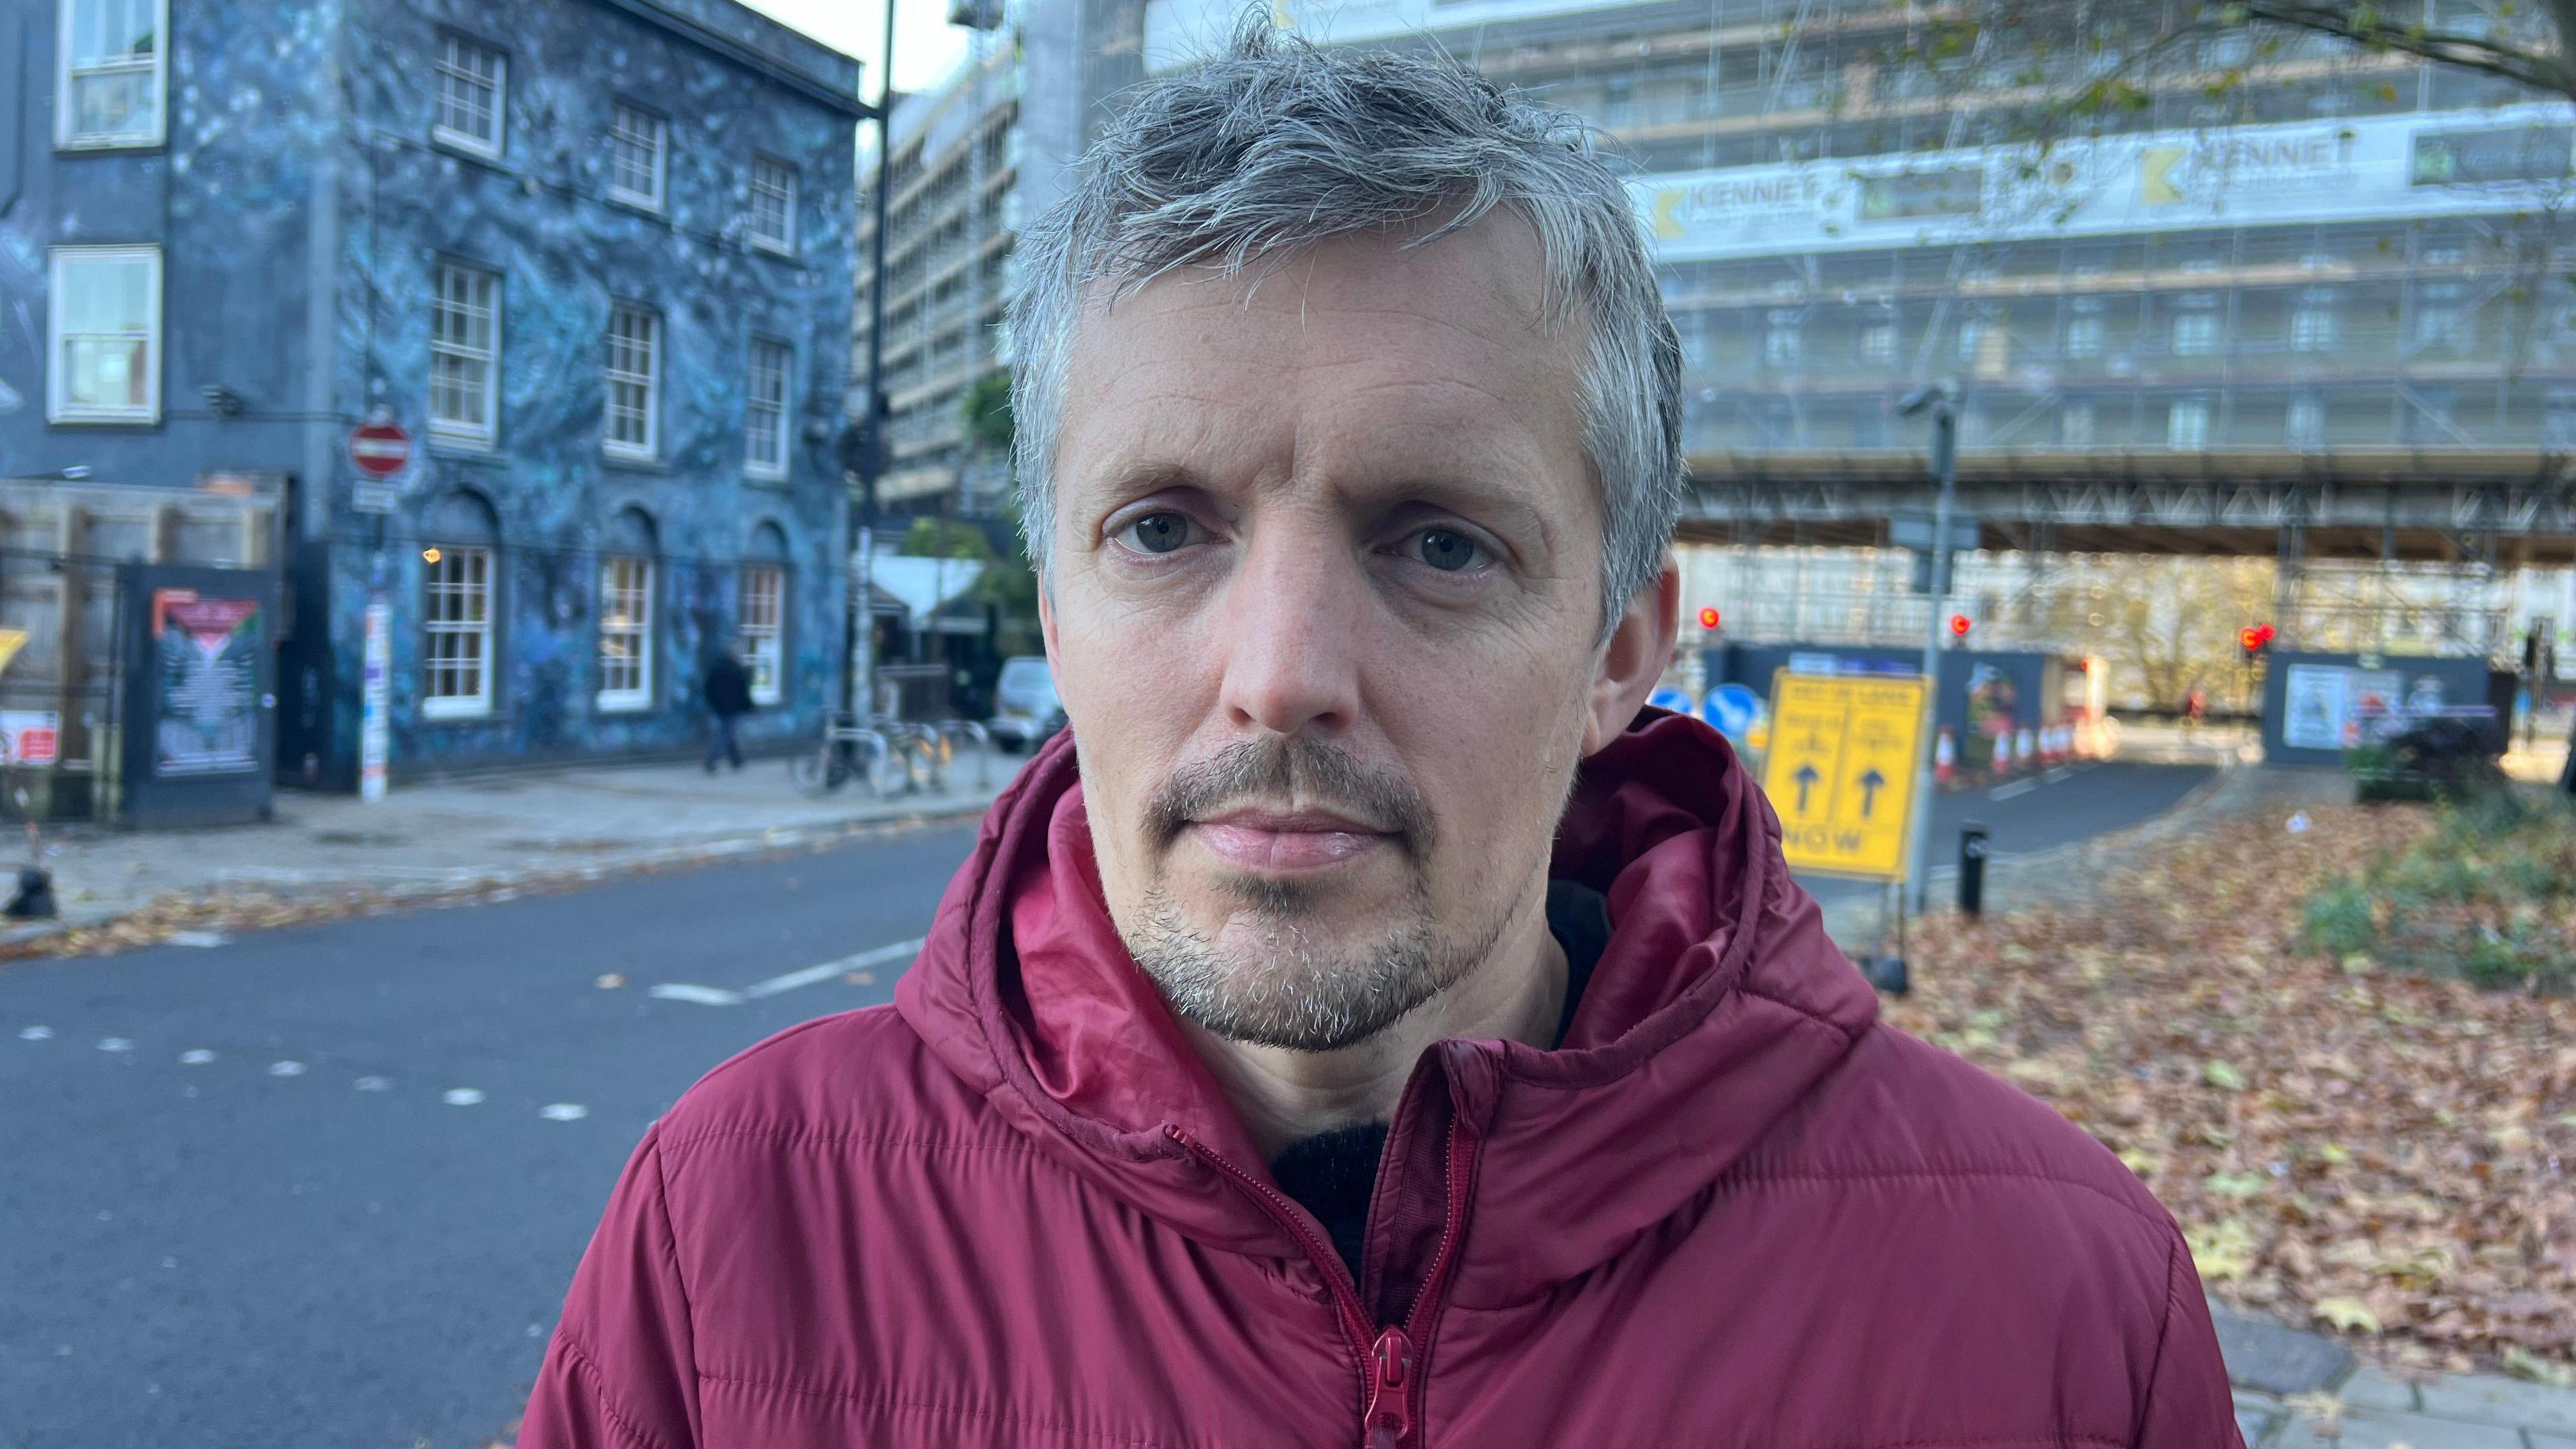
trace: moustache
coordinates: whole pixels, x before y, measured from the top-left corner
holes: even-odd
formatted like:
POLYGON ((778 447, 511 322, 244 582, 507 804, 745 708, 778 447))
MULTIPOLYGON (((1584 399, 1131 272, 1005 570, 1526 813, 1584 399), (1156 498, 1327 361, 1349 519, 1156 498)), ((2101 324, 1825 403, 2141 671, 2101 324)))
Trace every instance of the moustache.
POLYGON ((1391 834, 1400 848, 1417 861, 1428 854, 1435 835, 1429 804, 1412 784, 1396 772, 1369 767, 1345 749, 1322 741, 1274 735, 1231 744, 1210 759, 1178 768, 1156 788, 1146 805, 1146 829, 1157 850, 1168 848, 1190 823, 1251 800, 1292 801, 1299 806, 1333 810, 1391 834))

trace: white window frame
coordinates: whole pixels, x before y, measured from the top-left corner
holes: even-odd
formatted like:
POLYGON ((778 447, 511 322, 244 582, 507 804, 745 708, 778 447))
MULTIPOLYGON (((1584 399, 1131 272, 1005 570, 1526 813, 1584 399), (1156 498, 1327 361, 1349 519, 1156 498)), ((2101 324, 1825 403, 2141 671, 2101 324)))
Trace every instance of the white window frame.
POLYGON ((628 712, 649 709, 653 702, 654 652, 653 648, 654 564, 650 556, 606 555, 601 560, 597 655, 601 684, 595 699, 601 712, 628 712), (635 650, 632 679, 611 685, 612 669, 624 670, 622 660, 612 658, 611 640, 631 641, 635 650), (612 598, 625 594, 634 607, 627 616, 612 621, 612 598), (631 579, 621 580, 622 571, 631 571, 631 579))
POLYGON ((433 68, 438 84, 434 97, 433 139, 445 145, 496 160, 506 152, 508 58, 503 51, 450 31, 440 36, 440 55, 433 68), (492 62, 490 107, 491 135, 487 137, 446 125, 448 91, 452 82, 480 86, 484 78, 470 71, 462 62, 466 56, 485 57, 492 62))
POLYGON ((492 711, 493 658, 494 552, 490 547, 434 545, 439 558, 424 564, 421 657, 421 715, 426 720, 449 720, 487 717, 492 711), (442 618, 440 604, 443 594, 479 603, 479 617, 442 618), (476 685, 471 692, 442 692, 442 679, 462 677, 470 669, 476 685), (472 641, 466 655, 441 655, 440 640, 472 641), (465 576, 452 581, 445 577, 452 570, 465 576))
MULTIPOLYGON (((429 432, 434 439, 488 449, 496 442, 502 348, 503 290, 500 274, 466 263, 442 260, 434 266, 430 339, 429 432), (451 358, 466 366, 478 361, 482 364, 481 423, 440 415, 438 370, 441 360, 451 358), (463 279, 469 288, 482 287, 488 344, 479 354, 468 342, 442 341, 441 317, 451 308, 450 278, 463 279)), ((469 319, 475 303, 470 295, 463 305, 469 319)))
POLYGON ((779 563, 750 563, 743 566, 741 578, 741 601, 738 613, 737 646, 750 677, 750 696, 756 704, 773 707, 784 699, 784 663, 783 648, 786 568, 779 563))
POLYGON ((2094 359, 2104 355, 2107 336, 2106 319, 2098 312, 2079 312, 2070 319, 2066 333, 2065 356, 2075 359, 2094 359))
POLYGON ((2289 340, 2294 353, 2320 353, 2334 351, 2340 345, 2341 323, 2338 307, 2332 299, 2306 298, 2293 309, 2289 340))
POLYGON ((74 245, 53 247, 49 254, 46 371, 48 382, 48 421, 56 423, 154 424, 160 422, 164 336, 162 251, 158 245, 74 245), (149 279, 147 329, 140 335, 145 347, 144 377, 146 400, 141 406, 104 407, 76 405, 67 397, 71 372, 66 357, 66 267, 83 262, 147 262, 149 279))
POLYGON ((94 7, 98 0, 57 0, 56 94, 55 139, 58 149, 132 149, 157 147, 165 144, 167 129, 169 27, 168 0, 151 0, 154 18, 149 69, 153 93, 148 131, 83 134, 78 129, 76 82, 83 73, 142 70, 134 57, 83 69, 76 65, 75 15, 81 10, 94 7))
POLYGON ((2210 356, 2219 353, 2220 319, 2213 310, 2188 310, 2175 313, 2172 326, 2172 352, 2178 356, 2210 356))
POLYGON ((2073 399, 2061 404, 2059 422, 2062 447, 2093 447, 2098 436, 2098 406, 2092 399, 2073 399))
POLYGON ((642 304, 619 302, 613 304, 605 338, 603 452, 612 457, 636 461, 651 461, 658 457, 658 397, 663 321, 660 313, 642 304), (619 388, 641 388, 642 440, 618 438, 619 388), (634 347, 635 343, 620 340, 620 323, 637 320, 643 324, 642 371, 621 365, 621 347, 634 347))
POLYGON ((745 475, 770 481, 785 480, 790 470, 792 441, 790 423, 794 410, 794 353, 791 345, 778 339, 756 336, 750 340, 747 356, 745 407, 745 475), (774 361, 777 392, 774 409, 761 398, 765 361, 774 361), (771 443, 772 457, 763 459, 757 448, 764 437, 771 443))
POLYGON ((607 194, 611 199, 651 211, 662 211, 666 194, 670 131, 668 119, 637 104, 620 100, 613 103, 607 162, 607 194), (630 117, 650 124, 651 190, 641 192, 622 184, 619 178, 620 147, 638 144, 638 135, 628 124, 630 117))
POLYGON ((1775 369, 1794 369, 1801 360, 1803 352, 1803 319, 1794 309, 1782 309, 1767 318, 1763 346, 1763 359, 1766 366, 1775 369))
POLYGON ((2313 395, 2299 395, 2290 399, 2285 410, 2285 447, 2311 449, 2324 447, 2327 424, 2327 411, 2323 400, 2313 395))
POLYGON ((2193 452, 2206 451, 2213 410, 2210 399, 2200 396, 2175 397, 2168 405, 2167 445, 2171 450, 2193 452), (2184 426, 2186 417, 2195 420, 2188 426, 2184 426))
POLYGON ((797 206, 799 183, 797 168, 792 164, 774 157, 756 153, 753 158, 750 177, 751 204, 747 212, 746 233, 752 245, 782 255, 793 255, 797 249, 797 206), (773 233, 760 230, 761 201, 773 195, 778 203, 783 230, 773 233), (774 170, 784 181, 784 191, 764 185, 764 169, 774 170))

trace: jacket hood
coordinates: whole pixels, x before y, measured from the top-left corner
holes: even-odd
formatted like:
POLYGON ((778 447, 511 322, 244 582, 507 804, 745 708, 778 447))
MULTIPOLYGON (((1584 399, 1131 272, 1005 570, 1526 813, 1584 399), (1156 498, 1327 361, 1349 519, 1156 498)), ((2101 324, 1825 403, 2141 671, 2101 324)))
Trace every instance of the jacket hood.
MULTIPOLYGON (((1511 1301, 1592 1268, 1707 1188, 1838 1062, 1875 1020, 1875 995, 1825 934, 1817 906, 1786 872, 1775 814, 1722 737, 1696 721, 1651 710, 1586 764, 1556 842, 1551 874, 1603 892, 1614 929, 1563 1042, 1553 1052, 1505 1041, 1441 1041, 1425 1054, 1413 1087, 1436 1075, 1453 1121, 1481 1144, 1453 1293, 1461 1301, 1511 1301)), ((1176 1129, 1251 1174, 1264 1175, 1259 1151, 1112 926, 1098 880, 1069 731, 1045 747, 986 815, 975 851, 952 881, 922 954, 897 987, 897 1009, 940 1059, 1060 1163, 1141 1211, 1212 1248, 1282 1257, 1303 1255, 1294 1236, 1173 1138, 1176 1129)), ((1400 1236, 1420 1216, 1399 1210, 1408 1125, 1400 1112, 1371 1234, 1400 1236)))

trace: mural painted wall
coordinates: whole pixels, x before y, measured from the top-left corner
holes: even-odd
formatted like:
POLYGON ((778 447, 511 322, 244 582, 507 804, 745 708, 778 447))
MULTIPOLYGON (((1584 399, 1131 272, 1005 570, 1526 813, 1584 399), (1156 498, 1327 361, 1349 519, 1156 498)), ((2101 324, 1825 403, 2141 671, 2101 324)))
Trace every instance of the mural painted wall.
POLYGON ((26 402, 0 414, 0 477, 86 466, 94 478, 187 484, 208 470, 259 469, 297 479, 289 570, 299 634, 281 684, 285 761, 335 785, 354 781, 365 607, 380 589, 394 608, 393 769, 680 749, 703 735, 696 690, 706 652, 733 640, 745 560, 785 567, 783 703, 757 717, 750 738, 804 733, 838 695, 846 497, 833 451, 848 371, 855 64, 726 0, 324 0, 304 5, 169 0, 167 145, 105 154, 56 153, 52 144, 54 3, 0 0, 0 39, 22 39, 34 93, 0 108, 0 382, 26 402), (156 424, 72 427, 44 422, 46 250, 87 241, 158 243, 165 254, 161 418, 156 424), (484 519, 494 548, 491 706, 480 717, 427 719, 422 697, 423 551, 468 518, 484 519), (429 424, 433 287, 450 262, 497 278, 497 414, 488 445, 433 440, 429 424), (638 546, 652 557, 651 688, 638 709, 600 709, 600 554, 638 546), (659 318, 653 457, 614 461, 603 450, 609 314, 616 303, 648 308, 659 318), (499 154, 482 156, 436 136, 441 55, 454 37, 502 58, 499 154), (787 463, 776 478, 746 469, 749 356, 755 337, 788 348, 787 463), (359 511, 347 430, 381 409, 411 432, 416 456, 389 514, 359 511), (609 198, 609 127, 620 102, 649 111, 662 125, 660 205, 609 198), (755 156, 794 170, 795 245, 783 255, 749 236, 755 156), (219 383, 241 401, 237 416, 218 417, 199 390, 219 383))

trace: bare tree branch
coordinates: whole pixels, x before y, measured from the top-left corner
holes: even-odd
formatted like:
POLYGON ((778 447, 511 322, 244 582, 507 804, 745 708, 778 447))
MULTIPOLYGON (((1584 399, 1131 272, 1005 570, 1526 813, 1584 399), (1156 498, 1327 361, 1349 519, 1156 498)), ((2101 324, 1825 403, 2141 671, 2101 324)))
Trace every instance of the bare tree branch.
POLYGON ((2512 43, 2474 34, 2391 23, 2364 5, 2310 3, 2306 0, 2245 0, 2232 8, 2246 18, 2346 40, 2359 45, 2393 51, 2507 79, 2533 88, 2576 99, 2576 73, 2567 64, 2565 37, 2576 32, 2576 0, 2548 0, 2557 46, 2546 48, 2512 43))

